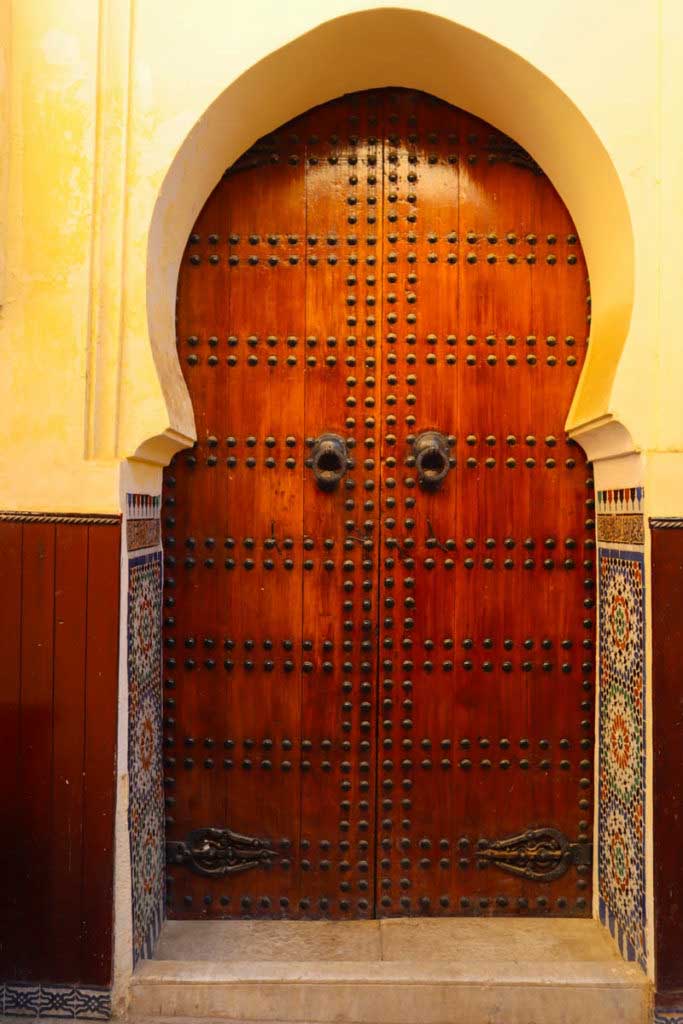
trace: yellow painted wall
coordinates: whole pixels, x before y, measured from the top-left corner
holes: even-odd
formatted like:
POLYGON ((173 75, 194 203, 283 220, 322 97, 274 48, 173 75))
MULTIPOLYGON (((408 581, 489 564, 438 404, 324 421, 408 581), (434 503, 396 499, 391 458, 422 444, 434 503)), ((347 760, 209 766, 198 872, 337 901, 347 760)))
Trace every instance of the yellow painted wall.
MULTIPOLYGON (((9 123, 9 159, 0 147, 0 241, 7 270, 0 317, 0 419, 5 440, 0 457, 0 508, 104 511, 118 508, 120 459, 137 453, 150 467, 139 466, 138 478, 156 484, 159 465, 192 434, 192 421, 167 336, 173 331, 169 312, 180 251, 168 242, 194 221, 182 180, 203 174, 203 151, 181 148, 190 132, 200 133, 207 108, 231 86, 242 110, 240 126, 232 123, 229 103, 221 114, 226 137, 252 142, 280 111, 292 114, 321 99, 319 82, 364 85, 378 61, 386 84, 413 84, 462 97, 519 125, 528 149, 552 162, 554 182, 571 201, 599 296, 591 358, 572 412, 572 426, 611 417, 623 424, 646 459, 650 512, 681 514, 683 495, 678 452, 683 450, 683 416, 679 394, 683 357, 678 325, 683 261, 683 161, 679 131, 683 118, 683 10, 675 0, 553 0, 421 1, 398 10, 381 0, 300 0, 286 5, 275 0, 203 0, 198 4, 169 0, 32 0, 0 1, 0 46, 9 84, 0 113, 9 123), (381 58, 358 43, 358 60, 321 61, 315 31, 323 20, 369 11, 386 41, 381 58), (263 59, 302 36, 297 65, 263 59), (434 15, 415 42, 409 61, 411 12, 434 15), (457 53, 448 48, 453 22, 470 30, 457 53), (616 183, 596 210, 590 197, 605 184, 608 170, 616 183), (586 122, 605 150, 582 149, 586 122), (628 225, 611 220, 625 197, 628 225), (575 112, 560 124, 561 100, 575 112), (501 45, 495 52, 485 49, 487 39, 501 45), (514 96, 514 110, 505 110, 506 96, 514 96), (156 283, 150 288, 149 253, 156 283), (505 48, 518 56, 506 63, 505 48)), ((353 32, 352 20, 327 33, 353 32)))

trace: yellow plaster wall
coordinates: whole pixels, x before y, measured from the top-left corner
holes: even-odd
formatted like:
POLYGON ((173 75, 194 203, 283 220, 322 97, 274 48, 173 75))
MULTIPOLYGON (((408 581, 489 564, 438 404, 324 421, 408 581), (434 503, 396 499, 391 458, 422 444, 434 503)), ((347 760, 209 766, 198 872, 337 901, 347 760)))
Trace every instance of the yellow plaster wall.
POLYGON ((3 301, 5 292, 5 269, 8 207, 9 147, 10 117, 10 43, 11 29, 9 4, 0 5, 0 307, 3 301))
MULTIPOLYGON (((381 0, 297 0, 296 5, 267 0, 202 0, 202 4, 157 0, 14 0, 5 37, 10 152, 6 217, 0 214, 0 244, 5 246, 7 274, 0 324, 0 414, 5 442, 0 455, 0 507, 57 510, 110 510, 118 507, 119 458, 136 454, 148 462, 148 479, 158 481, 158 466, 192 433, 192 420, 169 347, 156 346, 156 364, 148 332, 172 332, 167 305, 147 289, 147 251, 154 252, 163 295, 173 294, 179 251, 148 246, 159 193, 189 132, 200 133, 206 108, 256 64, 327 20, 361 11, 382 12, 386 42, 381 60, 385 84, 437 85, 454 76, 465 55, 445 50, 448 24, 435 20, 407 60, 392 27, 411 9, 458 23, 514 52, 536 72, 520 79, 532 116, 520 117, 519 95, 509 116, 539 156, 552 135, 555 182, 579 210, 590 210, 591 191, 599 187, 605 167, 578 148, 583 116, 601 141, 627 203, 634 252, 624 242, 623 225, 612 224, 609 201, 580 227, 586 251, 600 275, 599 336, 572 412, 573 426, 611 415, 625 426, 639 449, 670 454, 653 463, 647 480, 654 513, 660 491, 669 508, 683 498, 675 471, 683 437, 679 379, 683 373, 683 349, 678 338, 683 235, 683 183, 680 136, 683 88, 683 13, 675 0, 535 0, 475 2, 423 0, 398 10, 381 0), (549 78, 579 112, 558 134, 554 107, 544 105, 543 75, 549 78), (627 283, 633 265, 632 310, 627 283), (614 354, 628 334, 618 365, 614 354)), ((258 93, 242 95, 243 110, 252 108, 255 138, 276 112, 298 113, 307 96, 318 102, 320 77, 362 88, 378 55, 364 53, 359 42, 358 62, 320 66, 314 44, 288 73, 261 76, 258 93)), ((471 34, 469 71, 458 87, 486 109, 503 111, 510 86, 471 34)), ((197 209, 174 210, 174 195, 165 195, 162 215, 191 224, 197 209)), ((200 147, 194 161, 185 157, 181 176, 202 176, 203 155, 200 147)), ((228 110, 223 114, 226 133, 236 133, 228 110)), ((176 175, 179 203, 184 190, 176 175)))
POLYGON ((80 0, 31 0, 14 4, 11 11, 9 112, 10 144, 6 247, 6 280, 0 324, 1 371, 0 376, 0 413, 3 443, 0 455, 0 504, 5 509, 70 510, 118 508, 115 467, 84 460, 86 362, 88 341, 93 180, 93 139, 96 111, 98 5, 80 0))

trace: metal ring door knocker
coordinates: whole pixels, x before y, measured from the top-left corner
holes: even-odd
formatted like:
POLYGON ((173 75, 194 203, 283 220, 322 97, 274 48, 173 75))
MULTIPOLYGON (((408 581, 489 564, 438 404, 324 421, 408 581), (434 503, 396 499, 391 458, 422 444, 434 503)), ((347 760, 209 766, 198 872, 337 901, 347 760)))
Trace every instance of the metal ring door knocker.
POLYGON ((448 438, 440 432, 433 430, 421 432, 414 440, 413 447, 419 482, 425 488, 434 489, 440 486, 447 476, 450 466, 450 458, 448 438))
POLYGON ((314 440, 311 456, 307 463, 311 467, 318 486, 323 490, 333 490, 339 483, 349 467, 349 458, 345 441, 339 435, 332 433, 323 433, 314 440))

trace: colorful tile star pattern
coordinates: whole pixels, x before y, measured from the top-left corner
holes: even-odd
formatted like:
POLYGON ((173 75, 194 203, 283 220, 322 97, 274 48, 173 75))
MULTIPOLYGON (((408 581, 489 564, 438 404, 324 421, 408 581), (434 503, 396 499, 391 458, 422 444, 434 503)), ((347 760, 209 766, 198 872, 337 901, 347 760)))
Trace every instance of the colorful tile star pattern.
POLYGON ((128 608, 129 749, 129 822, 131 855, 133 922, 133 960, 151 956, 162 923, 164 900, 164 809, 162 763, 161 622, 162 580, 161 551, 155 551, 129 559, 128 608))
POLYGON ((645 839, 645 589, 643 553, 626 550, 599 548, 600 621, 600 680, 598 865, 600 916, 615 938, 624 956, 646 968, 645 839))

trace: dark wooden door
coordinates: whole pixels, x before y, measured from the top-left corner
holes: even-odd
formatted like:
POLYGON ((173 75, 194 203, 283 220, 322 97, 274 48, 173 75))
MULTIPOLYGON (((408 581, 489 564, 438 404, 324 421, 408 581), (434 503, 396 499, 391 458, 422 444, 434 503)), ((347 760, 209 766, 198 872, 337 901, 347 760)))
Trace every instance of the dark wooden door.
POLYGON ((589 315, 586 266, 571 219, 549 181, 523 150, 479 120, 421 93, 392 89, 349 96, 307 113, 256 144, 226 173, 199 215, 182 261, 178 295, 178 349, 195 410, 198 443, 176 457, 165 475, 165 698, 170 910, 172 917, 363 917, 404 914, 589 914, 592 809, 593 549, 592 481, 582 453, 562 430, 586 351, 589 315))

